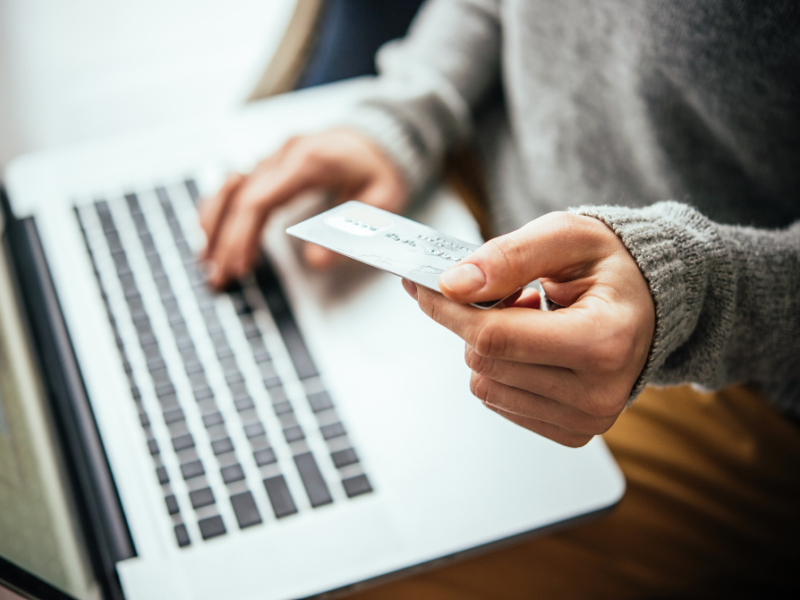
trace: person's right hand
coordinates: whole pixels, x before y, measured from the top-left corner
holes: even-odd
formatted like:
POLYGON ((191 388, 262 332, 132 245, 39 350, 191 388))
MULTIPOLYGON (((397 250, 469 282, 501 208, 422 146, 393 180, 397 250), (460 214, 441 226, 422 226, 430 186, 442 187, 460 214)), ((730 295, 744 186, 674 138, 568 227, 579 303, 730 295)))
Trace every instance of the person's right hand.
MULTIPOLYGON (((368 138, 352 130, 336 129, 317 134, 291 138, 273 155, 261 161, 249 175, 231 174, 217 193, 200 206, 200 223, 206 234, 207 244, 202 257, 208 268, 209 284, 219 289, 230 281, 246 274, 256 260, 261 231, 271 211, 279 205, 306 191, 324 189, 333 195, 337 203, 353 199, 393 212, 399 212, 405 204, 408 194, 404 180, 394 163, 368 138)), ((324 268, 334 263, 338 255, 314 244, 305 244, 304 255, 309 265, 315 268, 324 268)))

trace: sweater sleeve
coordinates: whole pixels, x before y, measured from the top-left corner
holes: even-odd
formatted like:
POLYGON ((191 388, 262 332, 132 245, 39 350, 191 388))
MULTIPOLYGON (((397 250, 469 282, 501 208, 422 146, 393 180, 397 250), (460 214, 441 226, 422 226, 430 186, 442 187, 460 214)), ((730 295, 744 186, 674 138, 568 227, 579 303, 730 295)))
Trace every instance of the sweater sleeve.
MULTIPOLYGON (((633 399, 647 382, 665 385, 692 382, 713 390, 737 382, 755 383, 764 390, 787 390, 787 384, 797 380, 800 369, 800 222, 780 231, 716 224, 691 207, 674 202, 662 202, 640 209, 606 206, 584 206, 571 211, 598 218, 614 230, 633 256, 649 285, 656 308, 656 330, 648 362, 632 394, 633 399)), ((789 398, 771 398, 785 411, 799 413, 798 395, 791 391, 789 398)))
POLYGON ((406 39, 391 42, 382 48, 377 59, 379 74, 372 91, 355 106, 341 124, 357 129, 375 141, 400 168, 412 192, 417 191, 439 167, 443 155, 451 145, 471 136, 472 110, 498 81, 500 53, 500 30, 497 18, 498 0, 431 0, 422 7, 406 39))

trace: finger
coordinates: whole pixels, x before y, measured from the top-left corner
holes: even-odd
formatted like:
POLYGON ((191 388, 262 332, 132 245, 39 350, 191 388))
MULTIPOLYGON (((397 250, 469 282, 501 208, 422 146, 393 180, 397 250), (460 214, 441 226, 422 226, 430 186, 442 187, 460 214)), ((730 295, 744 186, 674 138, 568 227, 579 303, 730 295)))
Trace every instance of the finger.
POLYGON ((524 363, 484 357, 474 350, 470 345, 465 344, 465 362, 471 371, 497 382, 546 397, 561 402, 573 403, 573 399, 580 397, 586 394, 582 381, 572 370, 567 368, 524 363))
POLYGON ((235 196, 229 200, 228 214, 218 235, 216 244, 208 258, 214 265, 214 273, 210 281, 212 286, 220 288, 232 279, 243 276, 250 268, 257 255, 261 231, 268 216, 274 208, 301 193, 316 186, 321 176, 312 169, 300 158, 294 158, 279 162, 271 162, 263 163, 263 169, 253 173, 244 185, 240 186, 235 196))
POLYGON ((540 277, 553 276, 579 279, 586 275, 593 264, 617 248, 610 243, 609 230, 603 223, 593 218, 563 213, 551 213, 509 234, 492 239, 439 277, 439 285, 444 295, 453 300, 464 303, 484 301, 506 296, 540 277))
POLYGON ((403 278, 401 281, 402 285, 407 293, 412 297, 415 301, 418 300, 418 295, 417 288, 416 284, 412 282, 407 279, 403 278))
POLYGON ((507 308, 515 305, 515 303, 519 300, 523 293, 522 288, 504 299, 500 305, 497 306, 500 308, 507 308))
POLYGON ((594 354, 597 350, 592 342, 597 333, 592 320, 585 315, 588 311, 575 308, 552 312, 524 309, 512 307, 501 310, 482 310, 451 301, 441 295, 417 285, 419 307, 430 317, 455 333, 478 352, 481 356, 525 363, 545 365, 574 369, 587 367, 595 358, 594 354))
POLYGON ((202 255, 204 259, 211 256, 231 200, 244 180, 244 176, 238 173, 231 173, 214 196, 202 202, 199 212, 199 218, 200 224, 206 235, 206 245, 202 255))
POLYGON ((605 433, 616 420, 616 415, 609 417, 595 417, 582 412, 570 406, 542 396, 500 383, 478 374, 472 373, 470 385, 473 394, 487 405, 515 415, 555 425, 567 433, 590 436, 605 433))
POLYGON ((504 303, 508 306, 513 306, 517 308, 540 309, 541 307, 541 296, 538 290, 530 288, 521 291, 519 296, 513 303, 509 303, 507 299, 504 303))
POLYGON ((577 448, 584 446, 591 440, 593 436, 582 435, 578 434, 572 434, 561 429, 554 425, 534 419, 513 414, 492 406, 486 405, 489 409, 510 421, 541 436, 568 447, 577 448))
POLYGON ((259 245, 260 233, 267 215, 266 211, 258 210, 254 207, 245 207, 238 205, 234 205, 230 212, 226 225, 220 235, 218 243, 213 256, 211 260, 216 267, 209 281, 213 287, 221 288, 229 281, 240 278, 246 274, 256 259, 259 245))

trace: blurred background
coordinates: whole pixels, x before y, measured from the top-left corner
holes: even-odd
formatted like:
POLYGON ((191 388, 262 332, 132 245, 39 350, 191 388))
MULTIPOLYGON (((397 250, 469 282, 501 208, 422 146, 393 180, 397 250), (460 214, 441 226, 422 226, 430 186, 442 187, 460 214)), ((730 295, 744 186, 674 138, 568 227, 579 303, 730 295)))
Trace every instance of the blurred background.
POLYGON ((374 53, 384 41, 403 35, 421 0, 397 0, 385 3, 368 0, 39 0, 0 0, 0 169, 15 156, 32 151, 122 134, 179 119, 195 119, 234 108, 249 99, 353 76, 374 72, 374 53))
POLYGON ((205 114, 235 107, 246 99, 279 44, 291 18, 297 0, 5 0, 0 0, 0 166, 21 153, 129 132, 179 118, 202 118, 205 114))

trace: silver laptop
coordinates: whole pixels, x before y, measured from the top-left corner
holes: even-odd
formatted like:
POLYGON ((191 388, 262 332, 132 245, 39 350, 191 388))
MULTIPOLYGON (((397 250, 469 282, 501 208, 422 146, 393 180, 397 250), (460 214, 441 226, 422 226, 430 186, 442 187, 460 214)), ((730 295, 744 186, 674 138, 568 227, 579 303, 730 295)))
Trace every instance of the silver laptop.
MULTIPOLYGON (((353 263, 326 275, 307 272, 284 228, 320 207, 318 199, 304 198, 274 216, 265 233, 264 256, 253 274, 220 295, 207 290, 195 257, 204 240, 196 218, 197 199, 214 191, 227 169, 246 169, 293 134, 332 125, 369 83, 356 82, 291 95, 253 105, 236 115, 18 159, 8 168, 5 182, 19 233, 18 273, 35 305, 29 309, 49 387, 82 511, 82 528, 104 597, 134 600, 274 599, 303 598, 350 587, 607 510, 619 502, 625 487, 621 474, 600 438, 579 450, 564 448, 509 423, 486 409, 470 393, 461 340, 426 318, 403 291, 397 278, 353 263)), ((466 209, 444 190, 410 216, 449 234, 478 243, 477 228, 466 209)))

